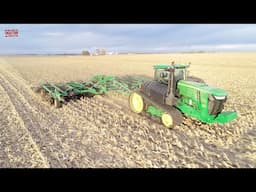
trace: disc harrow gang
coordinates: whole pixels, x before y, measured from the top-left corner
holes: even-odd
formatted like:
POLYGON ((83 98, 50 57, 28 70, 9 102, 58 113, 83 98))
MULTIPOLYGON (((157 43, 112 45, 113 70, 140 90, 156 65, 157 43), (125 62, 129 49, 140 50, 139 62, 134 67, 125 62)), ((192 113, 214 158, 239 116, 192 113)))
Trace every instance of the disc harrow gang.
POLYGON ((66 83, 52 84, 54 83, 45 83, 35 88, 35 92, 39 93, 44 100, 49 103, 54 105, 57 109, 58 108, 65 104, 70 100, 78 99, 82 97, 91 97, 95 95, 101 95, 107 93, 112 92, 128 96, 132 90, 139 88, 142 83, 149 79, 143 77, 137 76, 131 76, 119 77, 103 75, 97 75, 86 81, 73 81, 66 83))

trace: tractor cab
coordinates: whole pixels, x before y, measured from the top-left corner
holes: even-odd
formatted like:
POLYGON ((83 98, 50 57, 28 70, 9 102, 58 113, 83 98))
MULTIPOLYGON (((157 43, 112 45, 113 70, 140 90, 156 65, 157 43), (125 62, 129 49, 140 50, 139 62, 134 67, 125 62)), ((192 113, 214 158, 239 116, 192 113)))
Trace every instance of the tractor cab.
POLYGON ((158 64, 154 65, 155 72, 154 76, 154 80, 162 84, 164 84, 168 86, 168 91, 167 95, 172 94, 173 96, 177 96, 178 95, 177 88, 177 84, 179 80, 186 80, 187 76, 187 69, 189 66, 189 64, 176 64, 172 63, 171 65, 169 64, 158 64))
POLYGON ((167 64, 158 64, 154 65, 154 67, 155 71, 154 80, 164 84, 166 84, 168 85, 169 80, 173 74, 175 82, 176 83, 180 80, 186 80, 186 77, 187 73, 186 68, 190 66, 189 65, 183 64, 171 64, 173 65, 167 64))

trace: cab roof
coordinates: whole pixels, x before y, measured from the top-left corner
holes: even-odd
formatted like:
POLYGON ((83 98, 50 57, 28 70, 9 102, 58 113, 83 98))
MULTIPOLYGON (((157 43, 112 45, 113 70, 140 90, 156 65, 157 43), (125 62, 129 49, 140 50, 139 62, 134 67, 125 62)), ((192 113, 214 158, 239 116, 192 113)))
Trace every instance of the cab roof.
POLYGON ((186 68, 190 66, 187 64, 156 64, 152 67, 154 67, 154 69, 167 69, 167 70, 171 68, 186 68))

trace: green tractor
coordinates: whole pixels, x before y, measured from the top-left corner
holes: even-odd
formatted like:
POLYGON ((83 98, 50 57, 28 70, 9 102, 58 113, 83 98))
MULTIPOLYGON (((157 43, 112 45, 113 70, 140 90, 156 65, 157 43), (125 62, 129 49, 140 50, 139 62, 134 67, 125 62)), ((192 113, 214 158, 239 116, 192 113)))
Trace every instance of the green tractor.
POLYGON ((129 105, 132 111, 136 113, 141 113, 145 111, 151 115, 159 117, 164 125, 169 128, 171 128, 182 123, 184 118, 183 115, 187 116, 205 123, 224 123, 229 122, 237 118, 237 112, 222 112, 228 95, 226 91, 222 89, 208 86, 202 79, 194 77, 188 77, 187 72, 188 64, 173 64, 158 64, 154 65, 155 72, 154 75, 154 80, 144 82, 139 89, 132 92, 129 96, 129 105))

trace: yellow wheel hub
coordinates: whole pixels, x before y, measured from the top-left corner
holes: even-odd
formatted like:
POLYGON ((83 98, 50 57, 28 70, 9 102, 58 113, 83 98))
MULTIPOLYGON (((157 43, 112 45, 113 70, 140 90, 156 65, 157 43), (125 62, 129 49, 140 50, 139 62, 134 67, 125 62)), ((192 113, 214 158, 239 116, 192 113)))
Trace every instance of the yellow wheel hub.
POLYGON ((133 94, 132 92, 129 98, 129 104, 132 111, 136 113, 140 113, 142 112, 144 107, 143 98, 138 94, 134 92, 133 94))
POLYGON ((164 113, 161 118, 162 120, 162 122, 166 127, 171 128, 173 125, 173 119, 171 115, 170 114, 164 113))

